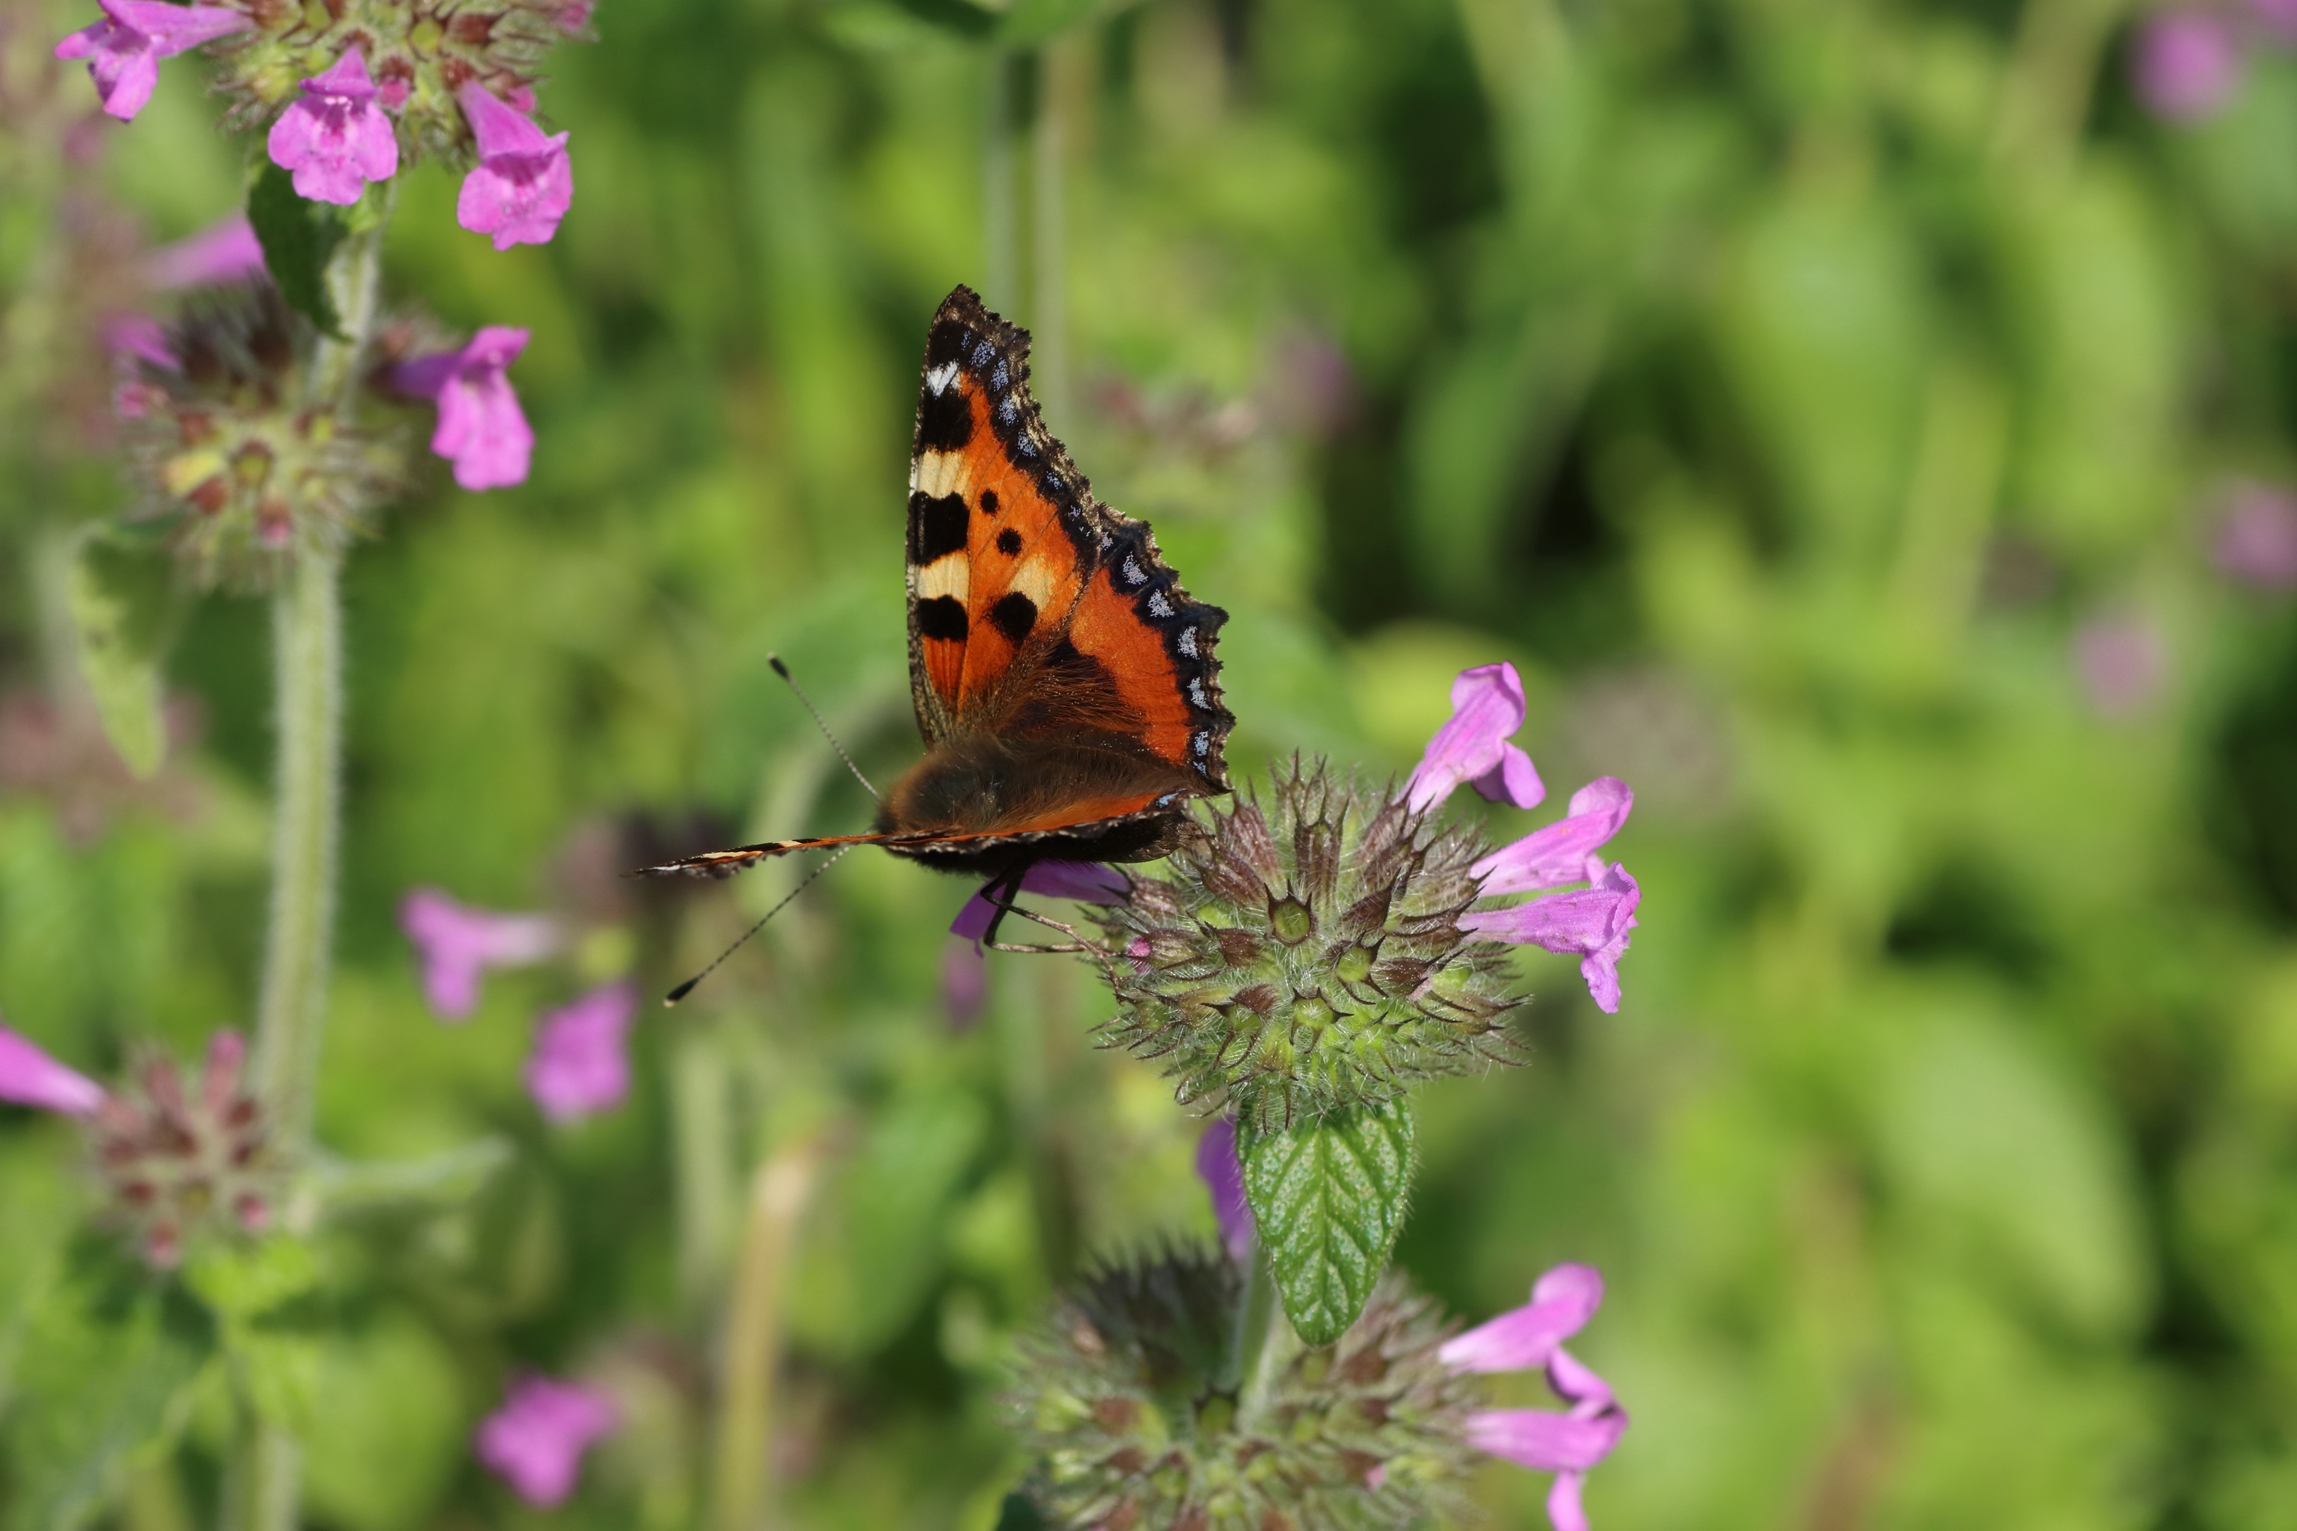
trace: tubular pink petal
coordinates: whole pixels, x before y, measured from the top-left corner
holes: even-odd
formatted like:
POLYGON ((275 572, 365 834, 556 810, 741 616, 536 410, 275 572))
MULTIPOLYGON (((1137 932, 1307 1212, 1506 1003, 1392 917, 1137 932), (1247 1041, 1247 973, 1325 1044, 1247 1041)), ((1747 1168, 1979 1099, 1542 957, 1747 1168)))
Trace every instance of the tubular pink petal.
POLYGON ((304 93, 274 122, 266 142, 272 162, 292 172, 297 193, 308 199, 346 206, 358 201, 367 183, 389 179, 398 169, 398 149, 392 123, 374 100, 377 92, 359 47, 347 48, 325 72, 300 82, 304 93))
POLYGON ((1556 1411, 1525 1409, 1479 1410, 1468 1417, 1465 1434, 1470 1446, 1533 1470, 1585 1472, 1600 1463, 1616 1445, 1628 1422, 1624 1414, 1615 1412, 1598 1418, 1582 1419, 1556 1411))
MULTIPOLYGON (((1021 891, 1097 904, 1110 904, 1122 901, 1131 886, 1123 873, 1096 863, 1044 861, 1032 865, 1022 879, 1021 891)), ((995 915, 995 906, 980 892, 964 905, 950 927, 951 933, 979 944, 995 915)))
POLYGON ((1208 1190, 1224 1247, 1238 1266, 1250 1260, 1256 1241, 1256 1226, 1245 1192, 1242 1170, 1235 1148, 1234 1120, 1226 1116, 1214 1120, 1200 1138, 1195 1157, 1195 1169, 1208 1190))
POLYGON ((478 148, 479 163, 467 174, 458 194, 457 219, 463 229, 490 235, 498 252, 520 243, 548 243, 571 204, 572 183, 566 133, 546 137, 532 121, 473 80, 456 92, 478 148))
POLYGON ((564 938, 557 922, 544 915, 508 914, 467 907, 435 888, 410 891, 399 907, 401 929, 416 946, 422 962, 426 997, 435 1014, 446 1020, 466 1017, 476 1006, 481 978, 487 968, 520 965, 540 960, 558 949, 564 938))
POLYGON ((1522 727, 1526 711, 1520 676, 1509 662, 1464 670, 1451 687, 1452 716, 1435 734, 1406 785, 1406 799, 1413 812, 1425 813, 1440 804, 1462 783, 1473 783, 1486 798, 1528 808, 1542 800, 1545 791, 1528 756, 1507 742, 1522 727))
POLYGON ((1567 1471, 1557 1474, 1551 1486, 1546 1507, 1553 1531, 1589 1531, 1589 1525, 1582 1503, 1583 1473, 1567 1471))
POLYGON ((525 1070, 529 1093, 546 1116, 558 1123, 570 1122, 616 1106, 626 1097, 629 1085, 627 1034, 636 1014, 637 996, 634 986, 626 982, 604 986, 543 1017, 525 1070))
POLYGON ((2242 69, 2240 41, 2229 18, 2214 11, 2196 8, 2158 12, 2144 22, 2137 36, 2131 67, 2136 94, 2151 112, 2169 121, 2193 122, 2212 116, 2224 107, 2239 83, 2242 69))
POLYGON ((0 1100, 61 1114, 83 1116, 96 1112, 108 1098, 105 1091, 93 1081, 54 1059, 31 1041, 4 1027, 0 1027, 0 1100))
POLYGON ((143 276, 148 286, 159 291, 236 281, 265 271, 263 251, 245 214, 236 213, 205 230, 151 252, 143 261, 143 276))
POLYGON ((511 1387, 503 1404, 480 1424, 473 1447, 481 1463, 502 1477, 529 1504, 545 1507, 561 1503, 573 1492, 582 1457, 591 1445, 617 1428, 618 1420, 613 1400, 604 1393, 580 1385, 537 1376, 522 1379, 511 1387))
POLYGON ((1484 894, 1538 891, 1586 879, 1590 856, 1619 832, 1632 810, 1633 793, 1623 781, 1605 776, 1581 788, 1572 798, 1567 817, 1530 834, 1474 864, 1470 872, 1481 880, 1484 894))
POLYGON ((529 472, 534 437, 506 375, 506 368, 522 353, 530 337, 527 329, 489 325, 458 351, 415 358, 392 369, 392 386, 410 395, 433 398, 439 411, 431 449, 452 462, 457 483, 470 491, 521 484, 529 472))
POLYGON ((953 937, 944 943, 941 967, 941 989, 943 1001, 952 1029, 961 1032, 970 1029, 978 1020, 986 999, 986 956, 975 941, 953 937))
POLYGON ((1587 890, 1550 894, 1504 909, 1470 912, 1459 919, 1461 930, 1490 939, 1538 946, 1557 953, 1582 955, 1581 972, 1598 1007, 1615 1014, 1621 997, 1615 967, 1638 923, 1634 915, 1640 900, 1639 884, 1615 862, 1587 890))
POLYGON ((1546 1379, 1552 1391, 1572 1404, 1571 1413, 1578 1418, 1593 1418, 1615 1410, 1615 1397, 1605 1381, 1564 1349, 1557 1347, 1546 1365, 1546 1379))
POLYGON ((1546 1271, 1533 1286, 1530 1301, 1448 1341, 1438 1352, 1440 1360, 1457 1372, 1503 1372, 1546 1367, 1562 1342, 1586 1326, 1601 1303, 1604 1288, 1600 1274, 1589 1266, 1569 1262, 1546 1271))

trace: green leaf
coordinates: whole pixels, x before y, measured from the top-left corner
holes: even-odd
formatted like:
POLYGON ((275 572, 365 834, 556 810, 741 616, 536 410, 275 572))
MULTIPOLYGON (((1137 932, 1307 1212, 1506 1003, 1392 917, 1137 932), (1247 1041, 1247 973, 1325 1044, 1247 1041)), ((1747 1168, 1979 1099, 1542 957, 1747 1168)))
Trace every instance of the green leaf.
POLYGON ((123 761, 137 777, 149 777, 163 759, 166 739, 161 703, 160 663, 169 617, 169 571, 165 562, 90 538, 82 543, 68 579, 67 602, 77 631, 80 665, 106 734, 123 761))
POLYGON ((51 1291, 31 1319, 17 1366, 7 1445, 12 1490, 8 1523, 12 1531, 74 1531, 102 1510, 128 1470, 169 1443, 184 1417, 192 1384, 213 1348, 212 1331, 196 1308, 138 1273, 116 1269, 78 1272, 51 1291))
POLYGON ((326 277, 330 257, 351 230, 351 211, 300 197, 294 190, 290 174, 274 164, 265 163, 250 190, 247 215, 264 253, 266 268, 287 304, 308 316, 324 334, 344 339, 326 277))
POLYGON ((1416 1159, 1415 1132, 1408 1101, 1399 1098, 1377 1105, 1360 1106, 1284 1130, 1257 1131, 1241 1120, 1236 1141, 1247 1194, 1289 1320, 1302 1341, 1314 1347, 1336 1341, 1361 1313, 1387 1263, 1403 1220, 1416 1159))
POLYGON ((220 1241, 202 1247, 185 1265, 184 1283, 225 1322, 241 1322, 256 1318, 316 1289, 321 1273, 314 1249, 301 1239, 281 1234, 251 1245, 220 1241))
POLYGON ((253 1245, 217 1242, 199 1250, 185 1266, 185 1284, 213 1311, 219 1321, 222 1347, 230 1358, 244 1397, 258 1417, 299 1433, 310 1421, 321 1367, 322 1339, 314 1303, 302 1301, 318 1292, 322 1274, 314 1249, 303 1240, 280 1234, 253 1245))

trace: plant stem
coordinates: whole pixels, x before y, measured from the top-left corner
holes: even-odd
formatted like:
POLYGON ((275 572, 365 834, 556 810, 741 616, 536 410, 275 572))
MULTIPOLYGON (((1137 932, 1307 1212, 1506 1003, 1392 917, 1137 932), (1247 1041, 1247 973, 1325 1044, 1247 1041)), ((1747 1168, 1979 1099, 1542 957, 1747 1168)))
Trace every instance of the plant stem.
POLYGON ((1241 1371, 1238 1394, 1238 1428, 1251 1429, 1267 1412, 1277 1380, 1299 1344, 1279 1306, 1273 1277, 1265 1250, 1256 1249, 1248 1277, 1237 1333, 1237 1352, 1241 1371))
POLYGON ((715 1468, 715 1531, 758 1531, 766 1522, 771 1481, 769 1462, 772 1399, 779 1354, 783 1301, 796 1226, 812 1191, 819 1145, 809 1138, 779 1151, 761 1164, 752 1179, 744 1239, 725 1334, 715 1468))
POLYGON ((988 54, 983 172, 984 261, 982 283, 984 300, 991 308, 1010 313, 1016 311, 1019 295, 1018 254, 1019 250, 1018 205, 1016 186, 1016 117, 1019 110, 1019 60, 1010 50, 999 48, 988 54))
MULTIPOLYGON (((290 1173, 300 1172, 310 1157, 317 1069, 330 962, 340 830, 342 622, 338 555, 308 550, 293 559, 272 599, 277 745, 270 904, 257 1016, 254 1075, 274 1150, 290 1173)), ((377 305, 381 244, 395 193, 387 182, 362 204, 326 275, 344 336, 318 340, 305 373, 305 405, 348 419, 354 411, 377 305)), ((226 1524, 234 1531, 293 1531, 299 1522, 300 1452, 294 1435, 243 1406, 244 1433, 235 1453, 226 1495, 226 1524)))

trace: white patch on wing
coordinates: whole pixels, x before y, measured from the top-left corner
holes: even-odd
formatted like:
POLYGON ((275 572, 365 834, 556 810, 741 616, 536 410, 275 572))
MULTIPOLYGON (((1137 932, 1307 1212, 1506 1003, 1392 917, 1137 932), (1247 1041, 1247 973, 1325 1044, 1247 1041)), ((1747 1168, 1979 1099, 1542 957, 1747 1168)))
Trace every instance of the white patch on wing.
POLYGON ((1182 653, 1189 658, 1198 658, 1198 647, 1196 630, 1192 627, 1183 629, 1179 636, 1178 645, 1182 653))
POLYGON ((937 396, 942 395, 955 380, 959 371, 958 364, 953 361, 928 370, 925 374, 924 381, 930 392, 937 396))
POLYGON ((1171 617, 1174 613, 1174 609, 1160 589, 1151 593, 1148 604, 1153 615, 1161 619, 1171 617))
POLYGON ((912 487, 935 499, 960 489, 964 465, 962 451, 927 450, 916 455, 912 472, 912 487))
POLYGON ((1053 598, 1054 582, 1060 570, 1053 559, 1035 558, 1024 562, 1015 568, 1008 583, 1008 588, 1025 594, 1042 614, 1056 605, 1053 598))
POLYGON ((968 558, 952 553, 916 570, 916 586, 920 600, 928 600, 942 596, 950 596, 962 604, 966 603, 969 593, 970 564, 968 558))

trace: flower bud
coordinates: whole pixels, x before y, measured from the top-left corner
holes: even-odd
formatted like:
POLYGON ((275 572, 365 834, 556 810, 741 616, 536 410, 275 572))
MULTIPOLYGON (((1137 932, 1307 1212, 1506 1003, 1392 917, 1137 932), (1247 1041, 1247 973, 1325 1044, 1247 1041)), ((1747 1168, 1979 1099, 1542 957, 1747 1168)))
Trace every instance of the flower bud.
POLYGON ((173 1060, 151 1053, 134 1060, 126 1086, 105 1098, 89 1120, 96 1167, 111 1191, 110 1218, 133 1233, 146 1259, 155 1266, 174 1267, 189 1241, 211 1232, 259 1233, 268 1226, 283 1184, 258 1103, 243 1078, 245 1044, 236 1032, 216 1033, 198 1078, 189 1085, 173 1060))
POLYGON ((1236 1265, 1210 1252, 1179 1252, 1096 1272, 1059 1305, 1047 1327, 1023 1341, 1024 1362, 1010 1401, 1034 1465, 1024 1490, 1053 1526, 1128 1531, 1170 1527, 1209 1531, 1301 1531, 1334 1526, 1406 1526, 1458 1508, 1475 1457, 1466 1429, 1482 1392, 1474 1378, 1443 1365, 1437 1350, 1455 1326, 1397 1275, 1386 1278, 1355 1325, 1334 1345, 1279 1356, 1262 1406, 1242 1411, 1234 1361, 1242 1282, 1236 1265))
POLYGON ((1405 800, 1334 777, 1323 762, 1295 763, 1264 795, 1201 814, 1163 878, 1135 876, 1132 897, 1101 914, 1120 1013, 1105 1032, 1140 1057, 1162 1060, 1184 1103, 1234 1108, 1265 1128, 1396 1095, 1408 1081, 1521 1060, 1505 1019, 1516 1004, 1505 946, 1463 931, 1461 920, 1480 895, 1471 867, 1491 849, 1471 827, 1435 828, 1405 800))
POLYGON ((131 460, 144 492, 139 516, 166 524, 178 556, 201 586, 259 590, 272 584, 294 555, 339 551, 362 526, 365 514, 405 480, 405 449, 396 440, 345 425, 327 410, 306 407, 302 372, 307 326, 267 283, 204 294, 165 338, 166 364, 151 356, 135 362, 136 379, 122 387, 131 460))

